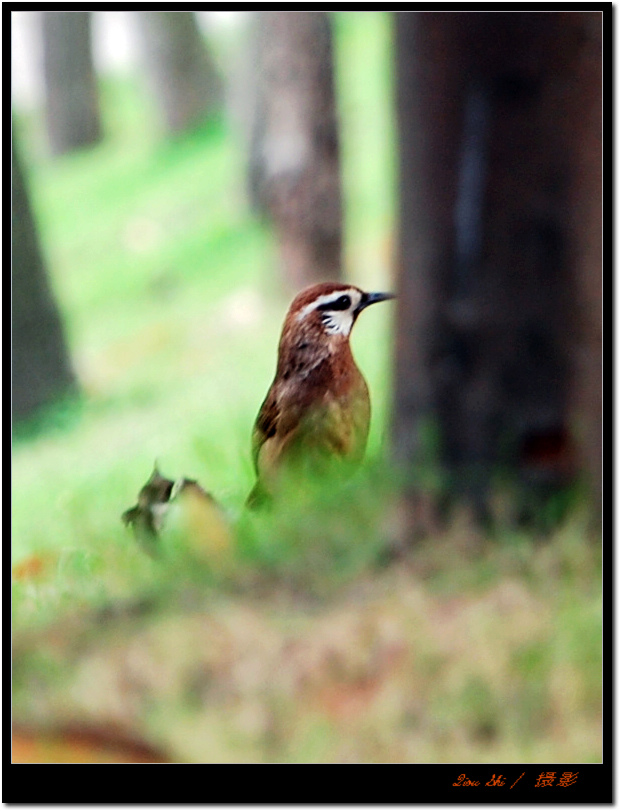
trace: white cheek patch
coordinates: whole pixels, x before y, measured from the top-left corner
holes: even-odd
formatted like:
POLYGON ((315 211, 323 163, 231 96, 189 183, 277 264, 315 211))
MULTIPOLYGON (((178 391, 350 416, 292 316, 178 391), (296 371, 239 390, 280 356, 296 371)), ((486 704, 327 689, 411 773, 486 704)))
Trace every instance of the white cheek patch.
POLYGON ((353 317, 350 310, 344 311, 327 311, 322 314, 322 319, 326 329, 329 334, 342 334, 346 336, 350 333, 353 323, 353 317))

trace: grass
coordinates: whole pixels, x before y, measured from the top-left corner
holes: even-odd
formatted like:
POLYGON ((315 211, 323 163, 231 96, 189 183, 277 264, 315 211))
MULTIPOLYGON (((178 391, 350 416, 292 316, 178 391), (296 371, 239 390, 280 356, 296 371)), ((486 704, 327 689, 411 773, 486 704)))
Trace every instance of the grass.
MULTIPOLYGON (((169 144, 159 140, 152 112, 132 80, 108 77, 101 91, 107 139, 94 149, 53 161, 44 157, 35 114, 18 120, 45 252, 82 390, 80 402, 61 405, 42 422, 17 434, 13 450, 12 529, 15 716, 20 722, 62 728, 63 724, 116 725, 143 737, 176 759, 202 761, 572 762, 600 760, 601 605, 600 556, 576 512, 542 541, 508 528, 492 543, 480 538, 464 517, 391 564, 400 519, 392 473, 383 459, 389 406, 391 348, 389 304, 365 312, 353 335, 354 352, 372 390, 373 418, 367 463, 362 473, 343 488, 320 488, 268 519, 248 519, 241 507, 253 481, 248 440, 253 420, 273 375, 278 334, 288 301, 279 288, 274 238, 246 207, 242 139, 223 118, 169 144), (197 478, 224 506, 237 536, 229 557, 220 563, 170 542, 161 561, 147 557, 119 521, 157 461, 165 476, 197 478)), ((389 289, 394 215, 394 176, 389 15, 381 12, 334 13, 346 207, 346 262, 348 278, 367 288, 389 289)))

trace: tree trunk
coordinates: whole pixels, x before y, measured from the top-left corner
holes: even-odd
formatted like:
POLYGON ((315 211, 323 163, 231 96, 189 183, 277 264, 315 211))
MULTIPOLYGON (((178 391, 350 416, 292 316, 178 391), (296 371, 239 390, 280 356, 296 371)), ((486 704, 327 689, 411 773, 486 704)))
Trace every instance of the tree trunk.
POLYGON ((570 23, 578 28, 582 44, 576 56, 575 77, 570 86, 572 109, 580 111, 571 123, 573 166, 571 192, 571 224, 573 237, 573 256, 578 307, 577 338, 577 365, 574 383, 573 415, 577 427, 578 447, 581 467, 587 474, 594 510, 594 519, 600 522, 602 499, 602 80, 602 15, 596 11, 569 16, 570 23))
POLYGON ((12 402, 13 420, 17 423, 31 416, 41 408, 50 404, 57 398, 74 390, 75 380, 70 365, 58 311, 46 275, 21 165, 13 141, 12 148, 12 402))
POLYGON ((43 11, 42 15, 44 68, 46 103, 46 117, 49 143, 52 154, 59 155, 99 142, 101 136, 97 86, 92 57, 91 40, 91 13, 76 11, 67 12, 43 11))
POLYGON ((184 12, 138 11, 136 17, 141 39, 147 76, 151 91, 158 103, 167 134, 182 133, 201 123, 209 114, 218 109, 222 101, 222 84, 199 29, 195 13, 184 12))
POLYGON ((468 497, 480 515, 486 514, 492 474, 504 470, 526 490, 521 506, 535 509, 574 475, 573 431, 570 416, 574 374, 576 311, 570 197, 575 178, 575 155, 590 155, 591 145, 571 132, 582 114, 575 105, 574 80, 584 46, 582 13, 397 13, 397 97, 400 137, 400 259, 394 430, 395 453, 406 469, 415 469, 424 455, 424 437, 428 422, 437 421, 443 462, 452 491, 468 497))
POLYGON ((316 282, 341 279, 342 222, 338 127, 334 95, 333 63, 330 21, 327 12, 258 12, 256 22, 257 50, 257 96, 252 138, 250 165, 250 186, 254 202, 267 211, 273 221, 279 243, 283 279, 289 287, 296 289, 316 282))

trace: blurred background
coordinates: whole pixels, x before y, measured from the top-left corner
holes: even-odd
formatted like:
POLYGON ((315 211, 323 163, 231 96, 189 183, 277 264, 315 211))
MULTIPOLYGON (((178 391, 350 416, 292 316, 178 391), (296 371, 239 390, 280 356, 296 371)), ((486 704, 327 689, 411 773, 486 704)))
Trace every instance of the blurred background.
POLYGON ((376 762, 599 761, 600 749, 601 323, 602 13, 224 12, 58 12, 12 11, 12 299, 14 759, 119 760, 376 762), (306 284, 338 279, 399 294, 396 306, 370 308, 352 334, 353 352, 370 388, 373 414, 365 469, 340 493, 301 494, 269 521, 250 522, 241 509, 254 480, 250 452, 251 426, 274 373, 278 338, 289 301, 306 284), (225 508, 232 531, 225 561, 202 548, 172 541, 162 561, 146 557, 120 521, 156 462, 165 476, 197 479, 225 508))

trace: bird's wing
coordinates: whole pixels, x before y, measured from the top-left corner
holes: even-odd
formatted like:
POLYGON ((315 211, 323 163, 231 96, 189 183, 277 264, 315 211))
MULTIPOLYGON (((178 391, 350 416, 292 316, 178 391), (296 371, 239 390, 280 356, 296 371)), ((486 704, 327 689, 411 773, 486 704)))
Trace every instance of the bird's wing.
POLYGON ((265 442, 277 433, 280 414, 280 410, 273 386, 268 393, 262 405, 255 422, 252 437, 252 455, 255 471, 259 473, 258 462, 260 451, 265 442))
POLYGON ((303 412, 303 403, 296 398, 291 398, 288 393, 276 384, 270 390, 260 410, 255 423, 252 440, 252 453, 256 473, 260 475, 264 467, 271 468, 277 461, 284 448, 293 440, 300 425, 301 416, 303 412))

